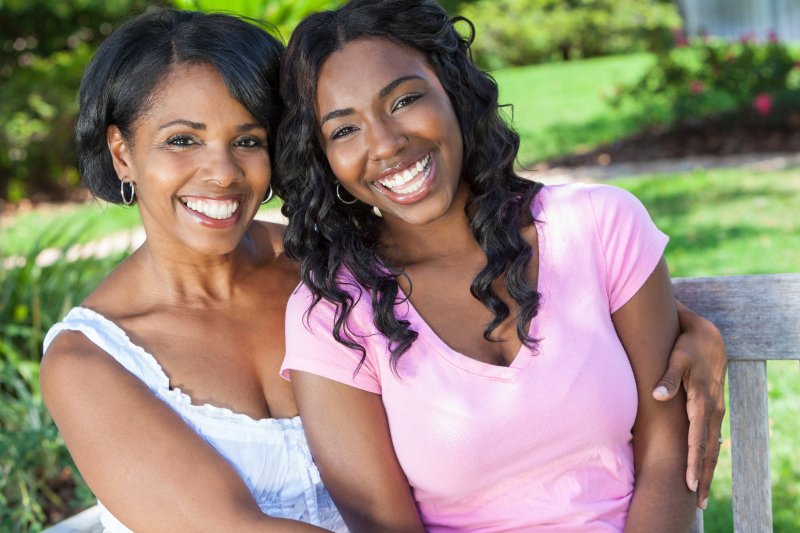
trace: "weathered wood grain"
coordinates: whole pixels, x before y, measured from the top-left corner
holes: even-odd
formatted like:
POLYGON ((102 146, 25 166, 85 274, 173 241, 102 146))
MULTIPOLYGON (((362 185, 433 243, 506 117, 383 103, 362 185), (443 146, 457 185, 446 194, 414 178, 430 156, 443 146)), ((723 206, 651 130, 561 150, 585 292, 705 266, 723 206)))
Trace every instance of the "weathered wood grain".
POLYGON ((776 275, 764 275, 675 279, 673 284, 676 297, 686 305, 715 323, 722 333, 725 340, 730 360, 763 360, 800 359, 800 274, 780 274, 776 275))
POLYGON ((772 532, 772 508, 769 451, 768 403, 767 388, 766 361, 729 361, 730 417, 732 449, 732 465, 734 532, 751 533, 772 532))

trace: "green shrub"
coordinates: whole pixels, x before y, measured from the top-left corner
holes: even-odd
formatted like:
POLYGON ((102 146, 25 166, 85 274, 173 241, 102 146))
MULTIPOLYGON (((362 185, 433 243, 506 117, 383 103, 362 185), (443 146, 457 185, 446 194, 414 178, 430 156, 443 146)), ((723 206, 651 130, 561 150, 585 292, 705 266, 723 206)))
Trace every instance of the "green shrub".
MULTIPOLYGON (((44 523, 66 517, 76 509, 92 504, 92 495, 79 476, 59 434, 43 403, 39 383, 39 367, 42 343, 46 331, 73 306, 79 304, 89 291, 120 261, 121 255, 104 259, 86 259, 70 262, 62 258, 47 266, 37 265, 36 258, 55 238, 60 229, 54 228, 49 236, 44 236, 32 246, 22 265, 5 263, 0 271, 0 426, 3 430, 0 434, 0 531, 38 531, 44 523)), ((75 228, 74 236, 82 229, 75 228)))
POLYGON ((474 3, 462 5, 459 11, 476 25, 477 38, 473 46, 475 60, 483 68, 492 70, 508 66, 519 66, 554 60, 592 57, 616 53, 649 50, 660 50, 671 41, 671 32, 680 25, 680 19, 673 3, 656 0, 478 0, 474 3))
POLYGON ((42 192, 50 196, 69 190, 77 181, 73 143, 73 134, 77 103, 77 93, 82 73, 94 49, 121 19, 154 3, 146 0, 77 0, 66 2, 47 0, 0 0, 0 133, 0 198, 14 201, 42 192))
POLYGON ((267 21, 278 29, 283 39, 287 40, 298 23, 309 14, 320 11, 333 9, 344 4, 346 0, 173 0, 175 7, 182 9, 187 9, 211 12, 218 11, 235 13, 255 19, 267 21))
POLYGON ((744 123, 766 123, 795 126, 800 125, 800 65, 796 56, 787 46, 775 39, 762 43, 744 39, 736 43, 718 39, 695 40, 690 46, 679 46, 659 55, 655 64, 647 71, 639 82, 621 90, 614 102, 619 106, 630 105, 641 109, 641 115, 651 122, 695 123, 710 118, 734 119, 744 123))

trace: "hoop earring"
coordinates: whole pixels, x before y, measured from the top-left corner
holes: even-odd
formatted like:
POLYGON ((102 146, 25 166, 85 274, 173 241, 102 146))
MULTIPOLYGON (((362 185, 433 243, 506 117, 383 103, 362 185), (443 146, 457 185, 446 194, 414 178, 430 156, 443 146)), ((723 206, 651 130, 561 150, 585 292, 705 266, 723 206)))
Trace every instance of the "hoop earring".
POLYGON ((271 184, 269 184, 267 193, 265 197, 261 202, 262 205, 268 203, 274 196, 273 190, 271 186, 271 184))
POLYGON ((342 196, 340 192, 340 185, 341 185, 337 180, 336 189, 336 195, 340 202, 341 202, 346 205, 350 205, 354 204, 358 201, 357 198, 351 196, 352 199, 350 201, 346 201, 342 196))
POLYGON ((135 198, 135 183, 131 181, 120 180, 120 193, 122 201, 125 205, 133 205, 135 198), (126 196, 125 187, 126 182, 130 187, 130 192, 129 196, 126 196))

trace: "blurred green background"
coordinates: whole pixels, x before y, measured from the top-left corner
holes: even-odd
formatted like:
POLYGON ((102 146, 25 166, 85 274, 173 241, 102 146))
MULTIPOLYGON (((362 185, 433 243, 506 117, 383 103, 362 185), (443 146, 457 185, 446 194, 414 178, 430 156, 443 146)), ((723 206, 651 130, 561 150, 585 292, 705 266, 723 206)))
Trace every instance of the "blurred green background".
MULTIPOLYGON (((136 210, 89 200, 79 186, 73 147, 77 87, 83 70, 97 45, 125 19, 154 5, 206 10, 224 10, 270 21, 284 39, 307 13, 341 5, 343 0, 181 0, 150 2, 139 0, 0 0, 0 340, 0 531, 37 531, 94 503, 42 403, 38 382, 41 345, 46 330, 92 289, 129 251, 128 241, 136 242, 139 220, 136 210)), ((774 36, 747 36, 727 41, 713 36, 686 38, 678 4, 667 0, 449 0, 441 3, 453 14, 462 14, 474 21, 477 37, 473 48, 475 61, 498 80, 506 115, 521 134, 520 167, 543 169, 574 157, 603 165, 636 156, 624 148, 628 138, 654 131, 671 133, 680 138, 683 132, 734 131, 747 138, 743 146, 762 151, 757 139, 774 134, 773 152, 797 151, 796 144, 783 144, 800 126, 800 57, 797 47, 774 36)), ((671 236, 667 258, 676 277, 800 271, 800 170, 792 153, 783 153, 770 164, 705 168, 699 164, 665 171, 640 165, 636 173, 612 182, 633 191, 645 204, 658 225, 671 236)), ((793 451, 800 429, 799 366, 795 363, 771 363, 769 371, 770 417, 775 532, 800 531, 800 470, 793 451)), ((731 532, 730 450, 726 439, 706 518, 706 532, 731 532)), ((689 148, 685 154, 660 149, 655 135, 650 146, 655 154, 692 160, 703 151, 689 148)), ((276 201, 263 214, 275 216, 276 201)))

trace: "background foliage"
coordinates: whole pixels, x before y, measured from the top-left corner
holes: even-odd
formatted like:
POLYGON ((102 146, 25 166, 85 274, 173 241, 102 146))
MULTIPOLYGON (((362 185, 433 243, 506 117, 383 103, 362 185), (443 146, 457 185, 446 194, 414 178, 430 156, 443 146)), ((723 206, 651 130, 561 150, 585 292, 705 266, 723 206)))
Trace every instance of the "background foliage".
POLYGON ((563 59, 585 58, 616 53, 660 50, 670 45, 672 32, 681 25, 681 20, 673 2, 666 0, 479 0, 461 6, 460 12, 475 23, 478 36, 473 49, 476 62, 484 68, 491 70, 508 66, 519 66, 563 59))
POLYGON ((638 108, 647 122, 666 123, 697 123, 703 120, 720 119, 748 124, 763 123, 800 127, 800 53, 773 37, 767 42, 759 42, 746 38, 733 42, 711 37, 688 42, 678 35, 678 46, 659 53, 655 62, 639 81, 622 89, 615 101, 617 105, 638 108))
POLYGON ((75 186, 78 180, 74 160, 72 139, 77 108, 77 91, 82 73, 94 49, 126 15, 143 10, 152 3, 144 0, 76 0, 69 2, 46 0, 0 0, 0 123, 0 197, 13 201, 41 193, 53 195, 75 186))

